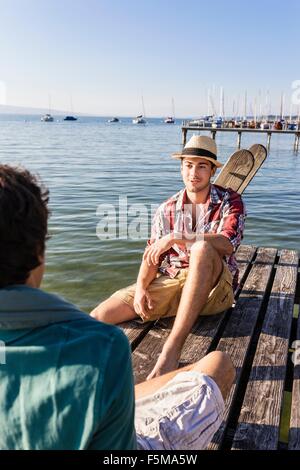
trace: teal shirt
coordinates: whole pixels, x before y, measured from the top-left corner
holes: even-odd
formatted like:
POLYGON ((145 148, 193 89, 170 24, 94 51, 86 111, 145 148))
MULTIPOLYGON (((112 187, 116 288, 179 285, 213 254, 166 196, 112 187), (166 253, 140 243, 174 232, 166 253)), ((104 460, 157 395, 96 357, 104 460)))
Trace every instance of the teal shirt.
POLYGON ((134 390, 130 348, 127 338, 119 328, 96 321, 59 297, 25 286, 12 286, 0 290, 0 338, 2 347, 0 357, 0 449, 81 449, 130 450, 136 448, 136 439, 134 426, 134 390))

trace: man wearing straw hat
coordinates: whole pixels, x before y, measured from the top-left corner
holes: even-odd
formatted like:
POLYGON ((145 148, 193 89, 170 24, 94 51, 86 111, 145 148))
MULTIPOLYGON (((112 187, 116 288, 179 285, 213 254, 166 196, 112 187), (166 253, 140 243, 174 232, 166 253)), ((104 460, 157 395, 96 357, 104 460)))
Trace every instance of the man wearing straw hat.
POLYGON ((186 339, 199 315, 211 315, 219 313, 231 307, 234 300, 234 290, 237 284, 238 272, 234 253, 242 240, 246 213, 244 205, 240 195, 230 189, 225 189, 210 182, 218 167, 223 166, 217 159, 217 148, 214 140, 206 136, 193 135, 181 153, 177 153, 171 156, 181 161, 181 174, 186 187, 170 198, 158 208, 152 224, 151 238, 145 251, 136 284, 127 287, 116 292, 93 311, 91 315, 99 320, 115 324, 139 317, 144 321, 151 321, 165 317, 176 316, 173 327, 154 368, 147 378, 157 377, 178 367, 181 350, 186 339))

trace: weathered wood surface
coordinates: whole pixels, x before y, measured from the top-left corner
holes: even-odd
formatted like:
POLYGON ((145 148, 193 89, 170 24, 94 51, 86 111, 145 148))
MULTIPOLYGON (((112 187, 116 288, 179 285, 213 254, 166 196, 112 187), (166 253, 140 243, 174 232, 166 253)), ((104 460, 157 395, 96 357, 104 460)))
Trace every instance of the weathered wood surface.
POLYGON ((233 189, 234 191, 238 191, 240 187, 254 167, 254 157, 252 153, 248 150, 241 149, 235 152, 230 156, 226 163, 223 167, 220 173, 215 180, 214 183, 223 187, 233 189))
POLYGON ((125 334, 126 334, 131 345, 132 350, 134 351, 135 349, 145 336, 152 327, 154 323, 153 322, 149 322, 145 323, 140 320, 134 320, 126 322, 117 325, 122 328, 125 334))
POLYGON ((257 254, 255 261, 243 287, 236 305, 230 316, 217 349, 229 354, 236 369, 236 380, 226 401, 226 408, 223 422, 220 428, 214 436, 208 449, 218 449, 222 444, 228 424, 231 406, 236 397, 241 378, 242 369, 247 359, 247 355, 258 317, 264 299, 266 295, 266 290, 269 282, 277 251, 271 248, 259 248, 257 254))
POLYGON ((249 184, 259 169, 262 165, 267 156, 267 150, 264 145, 258 144, 253 144, 249 149, 249 151, 253 154, 254 160, 254 165, 253 167, 247 176, 238 189, 239 194, 242 194, 249 184))
POLYGON ((294 299, 296 285, 298 261, 298 256, 296 252, 282 250, 280 257, 262 326, 243 403, 238 420, 238 424, 233 441, 232 449, 252 450, 250 449, 273 450, 277 449, 280 429, 279 429, 283 397, 287 363, 289 343, 293 313, 294 299))
POLYGON ((300 314, 299 310, 300 296, 300 271, 298 274, 298 281, 296 295, 296 301, 298 305, 298 317, 295 343, 293 344, 295 351, 292 358, 294 365, 293 379, 292 398, 291 414, 289 436, 288 448, 291 450, 300 450, 300 314))

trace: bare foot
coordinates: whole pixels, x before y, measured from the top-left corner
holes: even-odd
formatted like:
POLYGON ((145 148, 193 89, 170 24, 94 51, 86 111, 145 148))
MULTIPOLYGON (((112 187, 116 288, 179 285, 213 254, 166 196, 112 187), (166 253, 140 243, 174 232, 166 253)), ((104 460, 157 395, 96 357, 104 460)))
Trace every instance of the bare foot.
POLYGON ((161 353, 159 357, 155 366, 149 375, 148 374, 147 380, 149 380, 162 375, 169 372, 177 369, 179 364, 179 360, 176 356, 172 356, 170 353, 167 355, 163 353, 161 353))

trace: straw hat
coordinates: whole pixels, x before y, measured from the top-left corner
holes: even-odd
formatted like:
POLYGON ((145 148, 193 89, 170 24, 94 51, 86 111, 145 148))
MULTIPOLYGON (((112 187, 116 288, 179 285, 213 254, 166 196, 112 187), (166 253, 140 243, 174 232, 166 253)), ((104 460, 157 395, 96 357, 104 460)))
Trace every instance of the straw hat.
POLYGON ((186 144, 182 151, 183 152, 172 154, 172 158, 181 159, 185 157, 194 157, 206 159, 218 167, 222 167, 223 165, 217 161, 217 147, 215 142, 212 138, 205 136, 193 135, 189 141, 186 144))

